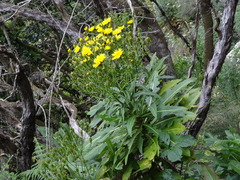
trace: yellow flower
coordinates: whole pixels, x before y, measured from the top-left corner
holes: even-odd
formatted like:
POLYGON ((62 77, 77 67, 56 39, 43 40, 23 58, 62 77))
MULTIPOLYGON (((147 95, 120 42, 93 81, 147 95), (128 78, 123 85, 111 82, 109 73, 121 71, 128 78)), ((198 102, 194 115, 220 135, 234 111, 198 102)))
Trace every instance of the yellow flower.
POLYGON ((86 36, 84 40, 86 41, 90 40, 89 39, 88 35, 87 38, 86 36))
POLYGON ((91 55, 92 53, 91 48, 87 47, 88 46, 84 46, 83 45, 82 50, 81 52, 83 56, 86 55, 91 55))
POLYGON ((89 28, 89 32, 90 32, 94 31, 95 27, 93 26, 89 28))
POLYGON ((116 29, 112 32, 114 34, 112 35, 116 35, 120 33, 121 33, 121 29, 118 28, 116 29))
POLYGON ((80 49, 81 48, 77 45, 74 49, 74 53, 78 53, 80 49))
POLYGON ((100 25, 97 29, 97 33, 98 32, 100 33, 104 31, 102 27, 100 25))
POLYGON ((132 24, 133 22, 133 20, 130 20, 126 23, 128 24, 132 24))
POLYGON ((98 64, 93 64, 93 67, 96 68, 100 65, 100 63, 98 64))
POLYGON ((80 38, 79 37, 79 41, 82 41, 84 39, 80 38))
POLYGON ((103 33, 106 34, 110 34, 112 32, 112 28, 106 28, 103 33))
POLYGON ((99 66, 104 60, 105 58, 106 60, 106 55, 105 54, 101 54, 97 56, 94 60, 93 68, 94 67, 95 68, 99 66))
POLYGON ((87 45, 93 45, 94 43, 94 41, 93 40, 89 40, 87 43, 87 45))
POLYGON ((106 45, 107 44, 111 43, 110 39, 107 39, 106 41, 106 45))
POLYGON ((115 50, 113 54, 112 55, 113 59, 112 57, 112 60, 119 59, 123 53, 123 51, 120 47, 119 49, 115 50))
POLYGON ((124 30, 122 29, 124 29, 124 25, 120 26, 116 29, 124 30))
POLYGON ((99 34, 95 37, 98 39, 102 37, 103 35, 104 34, 99 34))
POLYGON ((84 29, 86 31, 88 29, 87 25, 84 29))
POLYGON ((100 63, 104 61, 105 58, 106 60, 106 55, 102 53, 103 54, 98 55, 94 60, 94 63, 99 63, 100 61, 100 63))
POLYGON ((121 35, 115 35, 116 40, 119 40, 121 37, 121 35))
POLYGON ((105 25, 106 25, 111 22, 111 17, 110 17, 106 19, 100 24, 105 25))
POLYGON ((67 51, 68 51, 69 54, 71 51, 71 49, 69 47, 67 51))
POLYGON ((84 59, 83 62, 87 62, 87 59, 84 59))
POLYGON ((112 48, 109 46, 105 46, 105 50, 110 50, 112 48))

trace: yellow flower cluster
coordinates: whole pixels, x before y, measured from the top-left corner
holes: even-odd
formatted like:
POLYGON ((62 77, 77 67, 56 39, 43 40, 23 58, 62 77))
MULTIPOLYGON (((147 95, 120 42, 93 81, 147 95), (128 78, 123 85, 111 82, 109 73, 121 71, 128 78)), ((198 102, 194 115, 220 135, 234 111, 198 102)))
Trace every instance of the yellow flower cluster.
MULTIPOLYGON (((122 48, 118 48, 116 49, 112 46, 114 41, 119 40, 122 38, 121 34, 123 31, 125 27, 124 25, 118 26, 113 27, 111 23, 113 18, 109 17, 108 17, 101 22, 95 26, 88 27, 87 25, 84 29, 86 31, 84 32, 85 38, 79 38, 80 43, 76 45, 75 46, 73 51, 76 55, 76 59, 74 59, 75 62, 77 58, 78 59, 81 59, 80 64, 82 64, 86 62, 88 62, 92 63, 91 67, 96 68, 102 64, 105 59, 109 59, 113 60, 120 59, 124 53, 122 48)), ((133 23, 133 20, 131 20, 126 23, 129 25, 133 23)))
POLYGON ((94 60, 93 68, 94 67, 95 68, 99 66, 104 60, 106 57, 106 55, 105 54, 101 54, 97 56, 94 60))

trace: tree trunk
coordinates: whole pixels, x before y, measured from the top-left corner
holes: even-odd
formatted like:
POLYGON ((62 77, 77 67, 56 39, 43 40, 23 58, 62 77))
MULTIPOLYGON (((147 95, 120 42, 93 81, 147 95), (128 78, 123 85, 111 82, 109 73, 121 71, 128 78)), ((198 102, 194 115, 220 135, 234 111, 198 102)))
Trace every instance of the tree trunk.
POLYGON ((143 31, 148 32, 150 29, 151 33, 148 34, 148 35, 151 40, 149 48, 150 52, 155 53, 156 53, 157 57, 160 58, 167 57, 164 63, 167 64, 166 74, 169 75, 176 77, 176 73, 175 70, 171 56, 170 50, 168 49, 168 45, 164 34, 156 19, 150 10, 137 0, 134 0, 138 6, 136 7, 140 6, 143 9, 145 18, 142 21, 139 26, 142 30, 143 31))
POLYGON ((19 169, 20 171, 24 171, 31 168, 32 164, 32 154, 34 151, 34 143, 33 141, 35 133, 35 107, 34 103, 33 94, 30 83, 22 68, 16 55, 9 49, 4 46, 0 46, 0 59, 1 63, 8 65, 9 67, 6 68, 10 74, 16 74, 16 79, 14 79, 17 89, 19 92, 21 97, 22 105, 22 110, 23 108, 21 120, 22 127, 20 135, 20 140, 21 146, 20 155, 21 157, 19 163, 19 169), (11 68, 16 71, 11 71, 10 67, 14 67, 15 68, 11 68))
POLYGON ((35 133, 35 108, 32 89, 28 79, 21 68, 20 67, 20 72, 18 73, 16 81, 17 87, 20 93, 23 106, 23 111, 21 119, 22 125, 21 135, 20 139, 21 145, 21 153, 23 160, 23 167, 20 167, 20 170, 24 171, 25 170, 30 169, 32 165, 32 154, 34 151, 35 146, 33 141, 35 133))
POLYGON ((212 58, 214 49, 213 40, 213 22, 211 10, 211 1, 209 0, 199 0, 200 13, 201 13, 204 29, 204 53, 205 57, 204 64, 205 69, 206 69, 209 62, 212 58))
POLYGON ((221 28, 220 29, 222 34, 219 38, 216 44, 213 56, 211 60, 208 65, 207 69, 205 73, 203 83, 200 97, 200 101, 196 112, 197 116, 196 120, 191 123, 189 131, 186 133, 191 135, 196 136, 200 130, 207 116, 210 105, 210 100, 213 88, 217 77, 220 71, 225 59, 231 44, 231 40, 233 32, 234 17, 238 0, 230 0, 226 1, 224 10, 222 18, 221 28))

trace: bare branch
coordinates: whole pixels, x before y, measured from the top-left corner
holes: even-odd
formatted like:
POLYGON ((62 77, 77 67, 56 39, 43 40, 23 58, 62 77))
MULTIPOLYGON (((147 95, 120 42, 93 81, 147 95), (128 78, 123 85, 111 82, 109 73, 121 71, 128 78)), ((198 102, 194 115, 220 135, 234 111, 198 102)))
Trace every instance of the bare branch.
MULTIPOLYGON (((77 28, 70 24, 69 27, 67 23, 58 19, 54 18, 50 15, 46 14, 35 9, 34 10, 27 8, 21 8, 20 6, 4 3, 0 3, 0 13, 12 13, 17 12, 16 15, 18 17, 24 19, 33 20, 39 23, 43 23, 56 30, 62 32, 66 31, 67 36, 73 41, 74 41, 79 37, 83 37, 83 35, 79 32, 77 28)), ((9 19, 10 18, 7 18, 3 20, 5 21, 9 19)))

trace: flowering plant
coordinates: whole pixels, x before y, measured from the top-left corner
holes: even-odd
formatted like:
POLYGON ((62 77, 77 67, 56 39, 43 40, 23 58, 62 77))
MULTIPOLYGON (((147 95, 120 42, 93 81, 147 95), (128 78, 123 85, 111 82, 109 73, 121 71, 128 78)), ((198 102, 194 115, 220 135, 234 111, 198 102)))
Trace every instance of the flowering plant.
POLYGON ((84 38, 80 38, 74 46, 73 50, 68 50, 71 57, 72 66, 74 71, 70 74, 74 88, 94 97, 100 97, 111 94, 111 89, 115 88, 122 89, 138 76, 139 68, 141 68, 143 56, 146 54, 145 41, 140 36, 139 32, 137 32, 137 36, 133 37, 133 21, 126 13, 118 14, 115 13, 100 22, 95 23, 93 26, 86 26, 84 29, 84 38))

